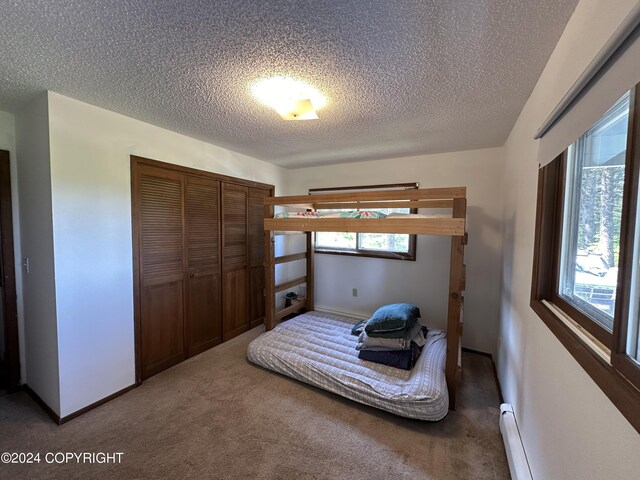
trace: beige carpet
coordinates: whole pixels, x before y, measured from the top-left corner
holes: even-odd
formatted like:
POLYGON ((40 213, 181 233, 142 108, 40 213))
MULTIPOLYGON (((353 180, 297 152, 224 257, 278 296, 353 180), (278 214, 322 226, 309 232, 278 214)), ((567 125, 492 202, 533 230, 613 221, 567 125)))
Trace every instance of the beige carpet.
POLYGON ((132 478, 307 479, 508 479, 508 468, 499 429, 499 401, 490 360, 482 355, 465 354, 463 380, 458 409, 436 424, 405 419, 357 404, 250 364, 245 355, 247 344, 261 332, 258 328, 151 378, 138 388, 62 426, 57 426, 23 391, 0 399, 0 452, 41 452, 42 463, 29 465, 0 465, 0 479, 91 478, 132 478), (45 464, 45 452, 123 452, 121 464, 45 464))

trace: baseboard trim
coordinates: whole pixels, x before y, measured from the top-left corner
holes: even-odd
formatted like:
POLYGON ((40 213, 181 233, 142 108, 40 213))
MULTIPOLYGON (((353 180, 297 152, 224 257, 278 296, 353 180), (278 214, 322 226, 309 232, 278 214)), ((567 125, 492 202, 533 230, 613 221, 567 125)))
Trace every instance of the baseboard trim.
POLYGON ((462 351, 466 352, 480 355, 485 356, 492 358, 493 357, 492 354, 485 352, 469 348, 465 347, 461 347, 462 351))
POLYGON ((58 424, 61 425, 82 415, 87 412, 96 408, 118 397, 141 385, 142 382, 135 382, 135 383, 116 392, 74 412, 59 419, 58 424))
POLYGON ((367 320, 371 317, 365 316, 358 314, 340 311, 327 308, 318 306, 316 306, 315 311, 323 313, 331 314, 349 317, 360 320, 367 320))
POLYGON ((500 404, 504 403, 504 398, 503 396, 496 365, 492 354, 471 349, 462 346, 462 351, 489 357, 491 360, 494 377, 497 387, 499 396, 499 400, 500 404))
POLYGON ((35 402, 51 417, 56 424, 61 425, 90 411, 116 398, 141 385, 142 382, 135 382, 135 383, 101 399, 77 411, 63 417, 61 417, 57 414, 41 399, 39 395, 26 384, 21 386, 35 402))
POLYGON ((56 424, 60 425, 60 419, 59 415, 54 412, 40 397, 37 393, 30 388, 27 384, 23 384, 22 389, 42 408, 53 420, 56 424))

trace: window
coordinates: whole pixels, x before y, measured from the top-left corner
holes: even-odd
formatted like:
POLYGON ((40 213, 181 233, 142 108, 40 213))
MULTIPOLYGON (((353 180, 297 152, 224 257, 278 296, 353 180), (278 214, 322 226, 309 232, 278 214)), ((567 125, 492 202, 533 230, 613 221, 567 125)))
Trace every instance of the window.
POLYGON ((624 185, 627 132, 629 117, 629 94, 625 94, 595 125, 567 149, 566 156, 562 233, 559 270, 558 294, 562 299, 587 316, 593 325, 583 325, 604 343, 609 343, 613 328, 613 321, 616 297, 622 202, 624 185))
MULTIPOLYGON (((359 233, 337 232, 316 232, 316 252, 321 253, 349 254, 373 257, 392 258, 410 260, 415 260, 415 235, 400 234, 359 233)), ((386 214, 395 213, 416 213, 407 208, 387 208, 375 210, 386 214)))
MULTIPOLYGON (((338 232, 317 232, 315 236, 315 253, 321 253, 370 257, 415 261, 416 255, 416 235, 399 234, 360 233, 338 232)), ((310 193, 346 192, 356 190, 371 190, 395 188, 419 188, 417 183, 385 185, 321 189, 311 189, 310 193)), ((381 212, 387 215, 394 213, 406 214, 411 213, 417 213, 417 209, 401 208, 376 208, 375 212, 381 212)))
POLYGON ((640 211, 638 207, 638 183, 640 159, 640 85, 621 98, 583 135, 554 161, 540 170, 531 306, 633 425, 640 431, 640 211))

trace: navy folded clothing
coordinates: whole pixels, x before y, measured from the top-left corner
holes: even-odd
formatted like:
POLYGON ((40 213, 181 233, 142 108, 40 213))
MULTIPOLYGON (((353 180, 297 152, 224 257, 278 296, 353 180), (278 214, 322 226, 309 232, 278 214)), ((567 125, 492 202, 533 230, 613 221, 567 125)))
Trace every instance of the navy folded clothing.
POLYGON ((390 350, 384 351, 362 350, 359 351, 358 358, 365 360, 406 370, 411 370, 415 364, 420 355, 422 348, 417 345, 412 341, 410 350, 390 350))

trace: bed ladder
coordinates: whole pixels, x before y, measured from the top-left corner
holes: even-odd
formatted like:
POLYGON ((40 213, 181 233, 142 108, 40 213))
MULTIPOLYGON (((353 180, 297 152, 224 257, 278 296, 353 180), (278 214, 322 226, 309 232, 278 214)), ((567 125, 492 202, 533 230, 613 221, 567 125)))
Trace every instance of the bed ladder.
MULTIPOLYGON (((309 311, 314 310, 314 254, 315 232, 299 232, 306 234, 306 252, 275 257, 275 233, 271 231, 265 231, 265 255, 264 266, 266 274, 265 289, 265 327, 267 331, 273 329, 281 319, 304 308, 309 311), (306 259, 306 275, 275 285, 275 265, 306 259), (306 295, 304 301, 295 303, 288 307, 276 311, 275 294, 302 284, 306 284, 306 295)), ((273 217, 273 206, 266 205, 265 210, 265 216, 273 217)))

